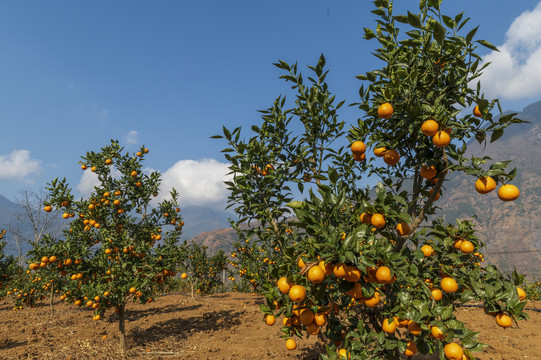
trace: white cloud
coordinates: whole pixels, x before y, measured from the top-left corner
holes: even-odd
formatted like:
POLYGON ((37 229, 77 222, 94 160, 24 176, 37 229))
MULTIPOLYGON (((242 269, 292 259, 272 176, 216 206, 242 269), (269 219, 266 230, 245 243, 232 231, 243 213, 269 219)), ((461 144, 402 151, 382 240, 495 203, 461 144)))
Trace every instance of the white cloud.
POLYGON ((41 169, 39 160, 31 159, 29 150, 14 150, 10 155, 0 155, 0 179, 22 179, 31 174, 40 174, 41 169))
POLYGON ((180 160, 164 173, 162 175, 161 191, 158 200, 162 200, 169 196, 169 192, 173 187, 180 193, 180 202, 182 206, 193 205, 205 206, 206 205, 218 205, 223 206, 227 198, 227 192, 226 185, 222 182, 232 178, 225 174, 229 173, 228 164, 219 162, 213 159, 204 159, 199 161, 189 160, 180 160))
POLYGON ((125 142, 130 145, 137 144, 138 140, 138 132, 135 130, 130 130, 125 136, 125 142))
POLYGON ((481 80, 482 87, 489 97, 500 97, 512 100, 535 97, 541 94, 541 1, 533 10, 524 12, 515 19, 507 31, 503 45, 498 46, 499 52, 494 51, 483 58, 487 62, 491 62, 490 66, 484 70, 481 80))
POLYGON ((87 196, 93 192, 94 188, 94 187, 99 185, 99 180, 97 175, 89 170, 85 170, 87 171, 84 171, 78 185, 76 186, 76 190, 80 192, 82 196, 87 196))

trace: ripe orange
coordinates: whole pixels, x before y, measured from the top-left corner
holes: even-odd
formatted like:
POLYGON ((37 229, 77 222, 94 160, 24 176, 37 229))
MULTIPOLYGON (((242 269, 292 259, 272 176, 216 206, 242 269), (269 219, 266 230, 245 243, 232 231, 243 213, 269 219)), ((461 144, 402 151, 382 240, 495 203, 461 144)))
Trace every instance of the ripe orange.
POLYGON ((319 334, 320 328, 315 322, 311 322, 313 323, 307 325, 306 329, 308 334, 313 335, 319 334))
POLYGON ((381 266, 377 269, 376 274, 376 278, 380 283, 389 284, 393 282, 396 278, 391 277, 391 273, 390 269, 386 266, 381 266))
POLYGON ((422 331, 421 327, 414 321, 410 321, 408 324, 408 331, 413 335, 419 335, 422 331))
POLYGON ((359 269, 354 265, 351 265, 346 267, 345 279, 346 281, 355 283, 356 282, 361 279, 361 273, 359 269))
POLYGON ((313 283, 316 284, 320 283, 324 280, 325 276, 325 271, 320 267, 316 265, 317 266, 313 266, 308 270, 307 275, 308 279, 313 283))
POLYGON ((431 297, 436 301, 440 301, 442 299, 443 295, 441 291, 442 290, 436 289, 438 288, 434 288, 432 289, 431 290, 431 297))
POLYGON ((515 200, 520 197, 520 192, 518 188, 516 186, 509 184, 505 184, 507 185, 502 185, 499 190, 498 193, 499 198, 503 201, 511 201, 515 200))
POLYGON ((340 359, 350 359, 350 357, 347 352, 347 349, 343 348, 339 350, 338 355, 340 359))
POLYGON ((451 139, 448 133, 444 131, 439 131, 433 136, 432 140, 433 144, 437 147, 445 147, 449 145, 451 140, 451 139))
POLYGON ((433 248, 429 245, 425 244, 419 249, 423 252, 424 256, 424 257, 428 257, 432 256, 434 252, 433 248))
POLYGON ((445 345, 444 349, 445 357, 449 360, 462 360, 463 356, 463 350, 461 346, 455 343, 450 343, 446 345, 445 345))
POLYGON ((304 301, 306 297, 306 289, 301 285, 294 285, 290 288, 289 292, 289 296, 291 300, 298 303, 304 301))
POLYGON ((429 166, 425 164, 421 167, 420 172, 421 177, 422 177, 427 180, 430 180, 434 178, 437 174, 437 169, 433 165, 429 167, 429 166))
POLYGON ((63 213, 62 218, 65 219, 69 218, 69 214, 67 213, 63 213))
POLYGON ((417 347, 416 343, 409 339, 405 350, 404 353, 407 356, 412 356, 416 354, 418 350, 417 347))
POLYGON ((346 294, 356 299, 362 299, 363 297, 362 285, 360 283, 356 282, 355 281, 352 288, 346 292, 346 294))
POLYGON ((106 159, 105 162, 106 165, 111 165, 112 164, 112 160, 110 159, 106 159))
POLYGON ((49 262, 53 263, 57 261, 57 257, 55 255, 51 255, 53 256, 49 257, 49 262))
POLYGON ((478 105, 476 105, 473 111, 473 115, 476 117, 482 117, 482 114, 478 105))
POLYGON ((440 328, 436 326, 432 326, 430 330, 433 337, 440 340, 443 340, 445 337, 444 333, 442 332, 440 328))
POLYGON ((352 153, 362 155, 360 154, 364 154, 366 150, 366 145, 361 141, 356 141, 352 143, 351 148, 352 153))
POLYGON ((137 171, 133 170, 135 171, 133 171, 130 173, 131 177, 136 177, 138 175, 137 171))
POLYGON ((422 133, 427 136, 431 136, 435 135, 438 131, 439 129, 439 125, 436 121, 432 120, 427 120, 422 124, 421 129, 422 133))
POLYGON ((332 263, 326 263, 323 260, 318 263, 318 266, 324 270, 325 276, 328 276, 332 274, 333 273, 333 269, 334 267, 332 263))
POLYGON ((383 156, 384 162, 388 165, 392 166, 396 165, 399 161, 400 160, 400 156, 398 152, 395 150, 391 149, 386 151, 383 156))
POLYGON ((371 308, 375 308, 380 302, 380 297, 378 292, 375 292, 373 296, 370 297, 365 299, 365 305, 371 308))
POLYGON ((407 327, 409 320, 407 319, 401 319, 395 316, 393 320, 397 326, 398 327, 407 327))
POLYGON ((442 290, 447 293, 453 293, 457 291, 458 289, 458 285, 456 281, 453 278, 449 277, 445 277, 441 280, 441 284, 440 285, 442 290))
POLYGON ((501 313, 500 313, 496 315, 496 321, 499 326, 505 328, 509 327, 512 325, 512 321, 511 317, 505 314, 501 313))
POLYGON ((460 246, 460 250, 464 253, 472 253, 474 250, 474 246, 470 241, 466 240, 462 242, 460 246))
POLYGON ((283 320, 283 326, 287 326, 288 327, 293 325, 293 321, 292 318, 284 317, 283 320))
POLYGON ((280 292, 284 294, 288 294, 291 287, 291 285, 287 278, 285 277, 281 277, 277 282, 277 287, 279 288, 280 292))
POLYGON ((334 266, 333 272, 336 277, 340 278, 344 278, 346 274, 347 269, 347 265, 343 263, 342 263, 334 266))
POLYGON ((311 324, 313 322, 314 318, 314 314, 312 310, 308 309, 303 309, 299 317, 302 324, 307 325, 311 324))
MULTIPOLYGON (((440 192, 437 192, 435 196, 434 197, 434 201, 435 201, 439 200, 440 196, 440 192)), ((429 196, 433 194, 432 193, 434 192, 434 189, 430 189, 432 190, 429 190, 429 196)))
POLYGON ((301 269, 303 269, 306 265, 302 258, 300 257, 299 256, 297 263, 298 267, 301 269))
POLYGON ((84 163, 82 166, 81 164, 81 169, 84 170, 88 169, 87 168, 87 167, 84 163))
POLYGON ((131 287, 129 290, 129 293, 135 293, 136 292, 136 288, 135 287, 131 287))
POLYGON ((385 153, 388 150, 384 147, 374 148, 374 155, 377 157, 383 157, 385 153))
POLYGON ((394 320, 384 319, 383 323, 382 324, 382 330, 385 332, 390 334, 395 332, 397 326, 394 320))
POLYGON ((488 193, 492 191, 496 188, 496 182, 490 177, 482 177, 475 181, 475 188, 479 193, 484 194, 488 193))
POLYGON ((525 291, 521 288, 520 287, 516 287, 519 298, 519 300, 523 300, 526 299, 526 295, 525 291))
POLYGON ((182 273, 181 275, 181 279, 187 279, 188 276, 187 273, 182 273))
POLYGON ((366 159, 366 155, 364 152, 363 154, 353 153, 353 159, 356 161, 365 161, 366 159))
POLYGON ((371 224, 375 227, 379 229, 384 227, 386 222, 384 217, 382 214, 376 213, 371 216, 371 224))
POLYGON ((48 205, 46 206, 44 206, 43 210, 46 212, 50 212, 52 211, 52 207, 48 205))
POLYGON ((410 226, 405 222, 400 222, 396 227, 397 232, 402 236, 407 236, 410 234, 411 230, 410 226))
POLYGON ((319 326, 324 326, 327 321, 327 315, 324 313, 316 313, 314 316, 314 323, 319 326))
POLYGON ((378 115, 380 118, 387 119, 391 117, 394 111, 394 110, 391 104, 389 103, 384 103, 380 105, 378 109, 378 115))
POLYGON ((275 323, 275 319, 274 315, 270 314, 265 316, 265 323, 270 326, 274 325, 275 323))
POLYGON ((286 341, 286 347, 288 350, 292 350, 296 349, 297 345, 295 340, 291 338, 286 341))
POLYGON ((367 224, 371 224, 371 217, 372 215, 368 213, 363 212, 360 216, 360 221, 363 223, 367 224))

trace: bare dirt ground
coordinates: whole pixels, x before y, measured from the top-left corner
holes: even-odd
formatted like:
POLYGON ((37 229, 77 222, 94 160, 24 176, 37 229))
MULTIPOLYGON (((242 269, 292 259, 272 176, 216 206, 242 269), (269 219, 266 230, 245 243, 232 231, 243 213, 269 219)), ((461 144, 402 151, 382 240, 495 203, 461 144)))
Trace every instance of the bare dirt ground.
MULTIPOLYGON (((286 351, 284 341, 280 336, 280 324, 270 327, 264 324, 258 305, 262 298, 246 294, 230 293, 192 298, 188 294, 174 293, 160 297, 157 302, 145 305, 129 304, 126 325, 129 349, 124 358, 141 360, 198 359, 224 359, 317 359, 319 346, 316 338, 298 340, 298 350, 286 351)), ((123 359, 118 347, 117 323, 109 311, 105 320, 92 321, 93 311, 65 304, 55 303, 55 315, 50 316, 48 304, 43 303, 33 308, 17 311, 12 311, 9 303, 0 302, 0 359, 123 359)), ((461 308, 456 315, 464 321, 475 331, 481 331, 480 339, 489 346, 485 352, 476 356, 483 360, 541 359, 541 313, 529 311, 530 319, 506 330, 498 327, 492 317, 486 315, 479 308, 461 308)), ((526 307, 541 309, 541 303, 529 303, 526 307)), ((422 360, 431 357, 417 357, 422 360)))

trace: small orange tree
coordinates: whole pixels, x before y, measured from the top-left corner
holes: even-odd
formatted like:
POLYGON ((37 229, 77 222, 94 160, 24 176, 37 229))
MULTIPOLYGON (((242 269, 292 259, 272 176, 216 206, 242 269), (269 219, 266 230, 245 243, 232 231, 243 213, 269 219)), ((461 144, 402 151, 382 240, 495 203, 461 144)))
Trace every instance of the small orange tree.
POLYGON ((285 315, 282 329, 288 350, 297 347, 292 335, 315 334, 329 340, 323 359, 348 358, 398 359, 401 355, 412 356, 418 351, 452 359, 473 358, 472 351, 482 351, 476 335, 454 316, 455 308, 471 300, 483 301, 487 314, 495 315, 498 326, 509 327, 513 320, 524 318, 524 293, 517 286, 524 278, 515 273, 508 279, 494 266, 481 267, 483 242, 475 235, 473 224, 466 220, 447 225, 436 217, 435 201, 445 196, 444 187, 450 172, 463 172, 476 178, 475 187, 483 195, 495 189, 497 183, 503 183, 498 194, 502 200, 509 201, 518 198, 518 189, 507 182, 513 179, 515 171, 506 172, 507 162, 494 162, 487 168, 490 157, 466 159, 467 142, 473 138, 481 143, 496 141, 510 124, 522 122, 511 114, 493 118, 491 112, 499 102, 485 100, 478 84, 476 90, 469 87, 485 66, 475 51, 478 44, 494 49, 493 45, 483 40, 473 41, 477 27, 462 36, 461 31, 468 21, 460 14, 451 18, 440 11, 441 0, 421 0, 418 14, 394 15, 391 0, 376 0, 373 12, 379 17, 375 31, 365 27, 365 38, 378 40, 380 47, 374 54, 385 63, 383 68, 358 76, 365 83, 361 86, 359 108, 365 114, 346 134, 337 112, 344 102, 336 103, 326 83, 325 59, 322 55, 307 82, 294 66, 282 61, 274 65, 285 71, 284 79, 297 91, 294 108, 285 109, 286 98, 280 96, 271 108, 262 111, 262 125, 252 127, 254 135, 247 140, 240 139, 240 128, 222 131, 228 145, 224 151, 231 164, 230 201, 242 222, 248 222, 252 227, 238 228, 244 238, 252 238, 266 248, 279 248, 281 255, 274 264, 265 264, 271 279, 261 279, 266 304, 261 307, 267 324, 274 324, 274 316, 285 315), (381 180, 374 188, 359 188, 356 183, 363 176, 381 180), (293 184, 306 198, 294 202, 293 184), (473 116, 463 111, 475 105, 473 116), (399 32, 398 24, 408 29, 405 33, 399 32), (368 155, 368 148, 373 148, 374 157, 368 155), (293 213, 295 221, 287 223, 293 213))
POLYGON ((10 288, 12 279, 15 273, 17 268, 15 259, 10 255, 6 255, 4 251, 6 244, 4 239, 6 232, 5 230, 1 230, 0 233, 0 299, 3 299, 6 295, 10 288))
POLYGON ((224 283, 222 278, 224 270, 227 275, 231 273, 227 266, 228 263, 227 258, 223 250, 219 250, 215 255, 211 256, 207 255, 207 247, 196 242, 186 246, 186 256, 182 266, 189 274, 189 281, 192 288, 196 289, 197 293, 206 294, 216 293, 223 289, 224 283))
POLYGON ((54 179, 48 186, 50 196, 43 210, 49 211, 53 208, 64 209, 66 222, 73 217, 68 230, 64 233, 65 239, 60 241, 46 241, 47 245, 35 250, 33 255, 36 259, 47 256, 49 263, 53 255, 57 270, 69 279, 63 289, 62 297, 78 306, 95 308, 94 320, 99 320, 107 309, 113 309, 118 317, 121 350, 126 348, 124 321, 127 301, 144 303, 151 302, 156 294, 174 274, 183 257, 183 247, 177 244, 181 234, 182 222, 177 203, 178 195, 175 190, 171 190, 171 198, 151 207, 151 199, 159 194, 160 176, 156 171, 146 175, 143 170, 143 160, 148 150, 143 147, 136 154, 122 153, 123 149, 117 141, 111 141, 110 145, 103 147, 100 152, 88 152, 81 160, 81 169, 95 172, 98 182, 93 191, 88 197, 75 200, 65 180, 54 179))

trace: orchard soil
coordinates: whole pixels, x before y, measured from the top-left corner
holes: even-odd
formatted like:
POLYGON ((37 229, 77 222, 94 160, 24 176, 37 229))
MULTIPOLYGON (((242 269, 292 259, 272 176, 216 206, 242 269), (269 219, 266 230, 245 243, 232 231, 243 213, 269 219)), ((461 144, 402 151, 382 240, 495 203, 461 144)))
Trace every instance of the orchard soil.
MULTIPOLYGON (((286 351, 284 340, 280 338, 281 317, 274 326, 267 326, 258 307, 263 297, 237 293, 227 293, 208 296, 196 296, 194 300, 186 293, 171 293, 158 298, 156 302, 145 305, 129 304, 126 324, 128 348, 125 359, 165 360, 174 359, 236 359, 317 359, 321 346, 316 337, 297 339, 298 347, 295 351, 286 351)), ((92 321, 92 310, 56 302, 54 315, 50 316, 50 309, 45 301, 33 308, 13 311, 9 303, 3 300, 0 304, 0 359, 124 359, 118 348, 118 326, 114 315, 108 311, 104 320, 92 321)), ((457 310, 457 317, 466 322, 474 331, 481 331, 480 340, 489 345, 485 352, 476 356, 482 360, 541 359, 541 312, 528 311, 530 319, 508 329, 499 328, 492 317, 484 314, 483 309, 466 307, 457 310)), ((541 309, 541 302, 530 302, 526 307, 541 309)), ((437 359, 433 356, 417 356, 412 359, 437 359)))

